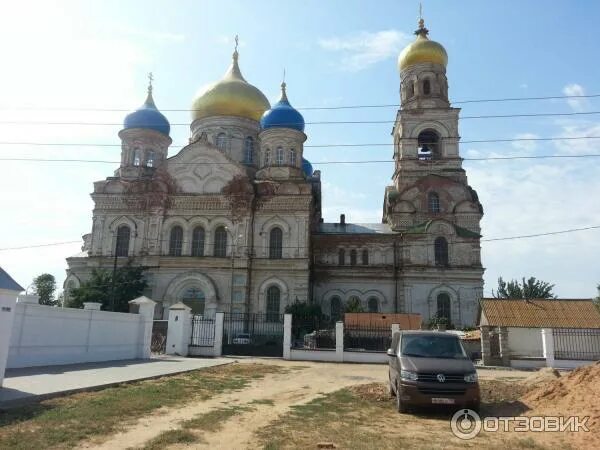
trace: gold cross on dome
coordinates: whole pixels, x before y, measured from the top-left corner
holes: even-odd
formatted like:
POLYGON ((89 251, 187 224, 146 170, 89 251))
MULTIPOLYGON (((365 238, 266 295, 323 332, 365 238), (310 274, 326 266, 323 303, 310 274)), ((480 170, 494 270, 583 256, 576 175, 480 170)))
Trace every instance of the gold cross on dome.
POLYGON ((236 34, 234 39, 235 41, 235 50, 237 53, 239 42, 239 38, 237 34, 236 34))

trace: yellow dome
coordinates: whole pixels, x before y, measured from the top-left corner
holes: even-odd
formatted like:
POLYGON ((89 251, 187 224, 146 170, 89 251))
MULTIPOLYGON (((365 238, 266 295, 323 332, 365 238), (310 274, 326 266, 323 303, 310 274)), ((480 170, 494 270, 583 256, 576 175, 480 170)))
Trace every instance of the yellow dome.
POLYGON ((246 81, 240 71, 238 64, 238 54, 236 49, 233 55, 233 61, 227 72, 221 80, 206 87, 199 92, 192 104, 192 121, 213 116, 236 116, 259 121, 264 112, 270 109, 270 103, 263 93, 257 88, 246 81))
POLYGON ((415 33, 417 36, 416 40, 403 49, 398 58, 398 66, 400 71, 404 70, 410 66, 421 63, 431 63, 440 64, 446 66, 448 61, 448 57, 443 45, 431 40, 427 37, 428 31, 424 26, 423 21, 420 19, 419 28, 415 33))

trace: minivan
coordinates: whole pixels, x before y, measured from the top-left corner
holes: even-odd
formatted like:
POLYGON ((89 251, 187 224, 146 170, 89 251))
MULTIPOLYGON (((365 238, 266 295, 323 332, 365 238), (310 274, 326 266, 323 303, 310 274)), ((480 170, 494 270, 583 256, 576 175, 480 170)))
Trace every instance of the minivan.
POLYGON ((412 406, 426 406, 447 405, 459 408, 468 408, 478 411, 480 404, 480 392, 477 373, 472 362, 468 357, 457 335, 439 331, 403 331, 393 333, 391 347, 387 352, 389 359, 389 393, 396 398, 396 407, 399 412, 407 412, 412 406))

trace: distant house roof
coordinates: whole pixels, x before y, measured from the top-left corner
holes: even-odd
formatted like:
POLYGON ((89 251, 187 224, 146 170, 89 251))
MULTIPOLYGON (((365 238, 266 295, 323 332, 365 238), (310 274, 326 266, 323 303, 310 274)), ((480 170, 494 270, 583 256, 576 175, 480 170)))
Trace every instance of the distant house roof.
POLYGON ((0 266, 0 289, 2 289, 19 292, 26 290, 21 286, 5 271, 0 266))
POLYGON ((388 224, 380 223, 347 223, 343 224, 337 223, 320 223, 318 232, 322 234, 395 234, 388 224))
POLYGON ((600 328, 600 313, 591 299, 535 299, 526 301, 522 299, 500 299, 484 298, 480 300, 479 325, 511 327, 544 328, 600 328))

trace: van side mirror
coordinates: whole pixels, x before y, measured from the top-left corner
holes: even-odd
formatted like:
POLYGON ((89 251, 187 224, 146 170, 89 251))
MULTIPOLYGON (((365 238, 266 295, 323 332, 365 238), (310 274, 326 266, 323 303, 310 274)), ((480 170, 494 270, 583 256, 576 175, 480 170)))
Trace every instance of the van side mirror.
POLYGON ((396 355, 396 354, 392 348, 389 348, 387 351, 387 355, 393 357, 397 356, 396 355))

